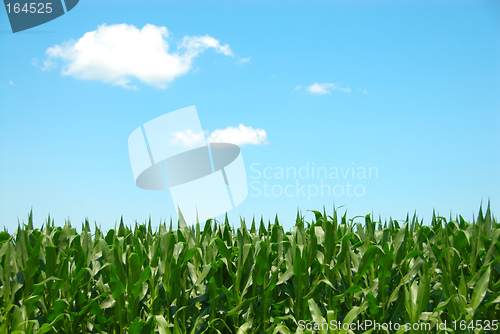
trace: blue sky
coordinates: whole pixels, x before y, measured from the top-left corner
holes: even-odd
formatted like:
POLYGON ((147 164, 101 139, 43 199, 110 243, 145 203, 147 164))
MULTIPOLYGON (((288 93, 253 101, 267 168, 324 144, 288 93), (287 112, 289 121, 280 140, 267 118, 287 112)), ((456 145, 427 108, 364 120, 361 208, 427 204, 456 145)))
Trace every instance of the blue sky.
POLYGON ((205 133, 243 126, 248 130, 265 132, 265 138, 240 142, 249 185, 248 199, 228 214, 236 226, 238 217, 274 219, 276 213, 287 228, 292 226, 298 208, 311 219, 310 211, 342 205, 350 217, 372 213, 377 217, 401 219, 415 211, 428 222, 434 208, 442 215, 461 214, 469 220, 489 198, 494 214, 500 212, 500 6, 493 1, 385 1, 255 1, 88 1, 82 1, 66 15, 30 30, 12 34, 5 10, 0 16, 0 221, 10 231, 33 209, 37 227, 50 214, 60 226, 69 218, 78 227, 85 217, 105 228, 113 227, 122 214, 126 223, 143 222, 151 215, 154 225, 176 214, 169 192, 146 191, 135 187, 127 147, 128 136, 139 126, 168 112, 195 104, 205 133), (165 70, 172 63, 132 57, 139 44, 161 54, 178 55, 182 65, 165 70), (112 33, 111 40, 133 41, 115 50, 108 55, 91 48, 110 41, 101 29, 126 24, 112 33), (141 34, 148 23, 154 31, 169 31, 161 45, 141 34), (311 178, 313 167, 339 172, 339 177, 311 178), (88 32, 96 32, 94 43, 76 51, 75 45, 88 32), (282 170, 297 171, 309 168, 309 177, 278 174, 282 170), (378 172, 370 178, 357 177, 359 170, 371 168, 378 172), (80 63, 90 54, 102 63, 80 63), (355 177, 341 174, 355 167, 355 177), (337 189, 335 194, 318 191, 322 188, 337 189), (175 53, 182 40, 190 45, 175 53), (186 50, 193 53, 192 59, 186 59, 186 50), (155 47, 169 45, 167 51, 155 47), (125 65, 113 68, 121 60, 125 65))

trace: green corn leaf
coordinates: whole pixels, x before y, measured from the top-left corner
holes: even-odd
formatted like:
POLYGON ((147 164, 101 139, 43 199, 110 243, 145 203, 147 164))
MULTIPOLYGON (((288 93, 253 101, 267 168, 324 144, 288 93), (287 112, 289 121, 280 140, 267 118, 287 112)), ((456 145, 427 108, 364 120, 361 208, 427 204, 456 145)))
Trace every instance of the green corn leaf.
POLYGON ((487 291, 490 278, 491 270, 489 265, 486 270, 477 281, 472 294, 471 301, 471 305, 473 309, 477 309, 484 298, 485 295, 487 291))

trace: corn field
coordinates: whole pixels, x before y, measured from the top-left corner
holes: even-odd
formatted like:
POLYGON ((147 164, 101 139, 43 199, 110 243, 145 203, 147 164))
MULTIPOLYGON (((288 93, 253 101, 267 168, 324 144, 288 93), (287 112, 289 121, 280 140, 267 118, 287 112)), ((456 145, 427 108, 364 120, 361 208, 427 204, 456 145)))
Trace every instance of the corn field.
POLYGON ((151 221, 128 228, 121 222, 117 228, 102 232, 96 225, 93 232, 88 221, 83 222, 80 234, 68 222, 62 227, 56 227, 50 216, 40 229, 33 227, 33 215, 12 234, 0 232, 0 333, 343 333, 499 333, 493 324, 500 319, 500 226, 487 207, 485 215, 480 208, 477 220, 467 223, 461 216, 451 219, 435 216, 426 225, 415 216, 404 221, 373 221, 371 215, 349 219, 334 209, 332 215, 314 210, 315 220, 306 223, 299 213, 293 230, 285 231, 276 217, 275 222, 252 221, 249 228, 243 219, 237 229, 226 222, 208 221, 203 225, 173 227, 164 223, 153 230, 151 221), (382 324, 426 323, 429 327, 425 330, 412 328, 356 328, 344 326, 367 321, 382 324), (336 328, 322 326, 318 329, 310 326, 325 324, 342 324, 336 328), (446 321, 447 328, 438 327, 446 321))

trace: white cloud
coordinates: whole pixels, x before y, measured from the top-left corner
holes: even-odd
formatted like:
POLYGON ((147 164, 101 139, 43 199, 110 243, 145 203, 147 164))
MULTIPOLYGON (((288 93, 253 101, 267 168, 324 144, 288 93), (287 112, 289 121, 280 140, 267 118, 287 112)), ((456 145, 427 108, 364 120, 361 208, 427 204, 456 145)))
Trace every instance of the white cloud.
POLYGON ((256 145, 267 144, 267 135, 265 129, 255 129, 251 127, 247 127, 241 124, 237 127, 232 127, 230 126, 225 129, 218 129, 212 132, 208 138, 208 142, 232 143, 238 145, 246 145, 244 144, 256 145))
POLYGON ((187 147, 193 147, 204 143, 205 141, 204 133, 198 133, 194 132, 190 129, 186 130, 172 133, 174 138, 171 141, 172 144, 178 144, 187 147))
MULTIPOLYGON (((261 129, 255 129, 241 124, 237 127, 232 127, 230 126, 224 129, 216 129, 209 135, 206 141, 214 143, 232 143, 238 145, 261 145, 267 143, 267 135, 265 130, 261 129)), ((173 133, 173 138, 171 141, 172 144, 178 144, 187 147, 193 147, 205 142, 205 133, 198 133, 194 132, 190 129, 173 133)))
POLYGON ((332 83, 315 83, 305 88, 310 92, 310 93, 318 95, 331 94, 331 92, 335 90, 340 91, 345 93, 349 93, 352 91, 351 90, 348 86, 347 88, 341 87, 336 84, 332 83))
POLYGON ((368 93, 367 89, 362 89, 358 87, 358 90, 365 94, 369 94, 368 93))
POLYGON ((250 55, 249 57, 239 59, 238 62, 240 64, 248 63, 251 59, 250 55))
POLYGON ((9 86, 13 86, 15 85, 13 81, 9 81, 4 83, 2 82, 0 82, 0 88, 8 88, 9 86))
POLYGON ((87 32, 77 40, 71 40, 59 45, 52 46, 45 51, 49 58, 44 63, 47 70, 55 61, 61 60, 64 64, 61 74, 85 80, 96 80, 129 88, 136 88, 130 85, 131 79, 137 79, 145 84, 164 89, 176 78, 189 72, 192 68, 194 59, 208 49, 213 49, 218 53, 228 56, 234 56, 228 44, 221 45, 218 40, 210 36, 186 36, 179 42, 175 51, 170 50, 170 46, 167 40, 169 33, 166 27, 147 24, 141 29, 125 24, 109 25, 103 24, 94 31, 87 32))
POLYGON ((57 67, 57 62, 53 60, 55 59, 53 58, 48 58, 43 61, 41 65, 39 59, 35 58, 33 58, 32 61, 32 65, 42 70, 43 71, 51 70, 57 67))

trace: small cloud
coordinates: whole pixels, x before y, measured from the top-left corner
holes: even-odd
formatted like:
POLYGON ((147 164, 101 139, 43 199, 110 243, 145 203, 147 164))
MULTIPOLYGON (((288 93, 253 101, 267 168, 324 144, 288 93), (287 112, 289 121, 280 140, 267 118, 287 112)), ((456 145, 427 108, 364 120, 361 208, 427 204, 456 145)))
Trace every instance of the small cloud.
MULTIPOLYGON (((219 41, 211 36, 206 35, 204 36, 185 36, 181 42, 178 46, 178 50, 181 50, 185 52, 185 57, 195 57, 202 52, 209 48, 213 48, 218 53, 225 54, 223 55, 234 57, 233 53, 228 44, 221 45, 219 41)), ((143 30, 147 27, 153 27, 158 30, 159 29, 165 32, 165 37, 169 36, 166 27, 157 27, 153 25, 147 24, 143 29, 143 30)))
POLYGON ((172 144, 181 145, 187 147, 192 147, 197 146, 204 143, 205 141, 205 137, 203 132, 199 133, 194 132, 190 129, 186 130, 172 133, 174 138, 171 141, 172 144))
POLYGON ((299 85, 295 87, 294 90, 295 91, 301 90, 303 88, 301 87, 303 86, 299 85))
POLYGON ((345 88, 333 83, 315 83, 305 88, 307 89, 306 90, 313 94, 318 95, 331 94, 331 92, 335 90, 340 91, 346 93, 350 93, 351 89, 348 87, 345 88))
POLYGON ((50 58, 45 59, 42 63, 43 64, 40 64, 40 60, 37 59, 39 58, 34 58, 32 59, 31 60, 31 64, 37 68, 38 68, 43 71, 49 71, 57 67, 57 62, 54 61, 54 59, 50 58))
POLYGON ((49 59, 44 60, 43 65, 41 68, 42 71, 48 71, 53 69, 57 67, 57 62, 56 62, 52 59, 49 58, 49 59))
POLYGON ((250 55, 249 57, 243 58, 242 58, 239 60, 238 61, 239 65, 240 64, 248 63, 251 59, 250 55))
POLYGON ((366 89, 362 89, 358 87, 359 88, 356 88, 364 94, 368 94, 367 90, 366 89))
POLYGON ((350 93, 351 91, 351 89, 349 87, 345 88, 338 87, 335 89, 345 93, 350 93))
POLYGON ((232 143, 238 145, 243 145, 247 144, 252 145, 258 145, 267 144, 267 135, 265 129, 255 129, 251 127, 247 127, 241 124, 237 127, 232 127, 230 126, 225 129, 218 129, 212 132, 208 138, 207 142, 232 143))
MULTIPOLYGON (((208 49, 212 49, 223 55, 235 57, 228 44, 222 44, 216 39, 210 36, 185 36, 178 42, 176 50, 171 50, 168 40, 169 32, 166 27, 149 24, 140 29, 132 25, 122 24, 110 25, 102 24, 96 30, 85 33, 81 38, 50 47, 46 51, 48 58, 41 67, 44 71, 55 66, 57 61, 61 61, 63 65, 61 74, 84 80, 95 80, 128 88, 137 88, 129 83, 135 78, 145 84, 164 89, 174 80, 192 70, 194 59, 208 49)), ((35 58, 32 63, 39 68, 39 61, 35 58)))
POLYGON ((37 68, 38 68, 43 71, 51 70, 55 68, 57 65, 57 63, 51 58, 49 58, 43 61, 43 65, 42 63, 41 65, 39 59, 35 58, 33 58, 32 61, 32 65, 37 68))
MULTIPOLYGON (((261 129, 255 129, 241 124, 237 127, 232 127, 230 126, 224 129, 216 129, 207 138, 206 142, 219 143, 230 143, 238 145, 258 145, 267 144, 267 135, 265 130, 261 129)), ((185 147, 194 147, 205 143, 205 132, 198 133, 194 132, 190 129, 184 131, 174 132, 171 144, 181 145, 185 147)))
POLYGON ((0 82, 0 88, 5 89, 3 88, 8 88, 10 86, 14 86, 14 82, 13 81, 10 81, 6 82, 0 82))

